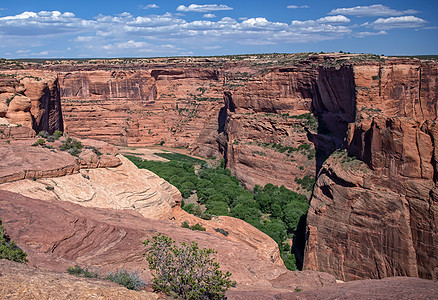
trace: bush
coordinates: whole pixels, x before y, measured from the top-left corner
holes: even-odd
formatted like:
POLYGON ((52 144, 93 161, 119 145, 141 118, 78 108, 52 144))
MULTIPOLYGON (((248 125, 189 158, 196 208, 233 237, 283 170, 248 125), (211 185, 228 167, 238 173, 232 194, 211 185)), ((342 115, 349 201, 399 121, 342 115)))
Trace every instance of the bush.
POLYGON ((10 240, 10 238, 5 234, 5 230, 0 219, 0 259, 5 259, 21 263, 25 263, 28 261, 27 258, 27 253, 25 252, 17 246, 16 245, 14 241, 10 240))
POLYGON ((38 133, 38 137, 44 138, 48 138, 49 134, 47 131, 41 131, 38 133))
POLYGON ((31 145, 34 146, 40 146, 45 145, 45 140, 43 138, 39 138, 36 142, 31 145))
POLYGON ((77 276, 80 277, 94 278, 98 278, 99 276, 98 272, 90 271, 87 267, 83 268, 78 265, 73 266, 75 267, 68 267, 67 272, 71 275, 77 276))
POLYGON ((190 229, 196 231, 206 231, 206 228, 205 228, 201 225, 198 223, 194 224, 196 225, 190 226, 188 222, 189 221, 184 221, 183 223, 182 221, 181 227, 184 228, 190 229))
POLYGON ((82 143, 79 141, 75 139, 69 137, 64 141, 63 141, 59 148, 60 148, 61 151, 66 151, 70 154, 74 156, 78 156, 81 152, 81 150, 83 147, 82 143))
POLYGON ((163 235, 159 234, 151 239, 143 242, 149 248, 146 253, 146 257, 153 276, 153 290, 165 292, 167 294, 175 293, 184 299, 225 299, 225 294, 229 287, 234 286, 236 283, 230 280, 231 272, 223 273, 220 269, 219 263, 215 262, 214 258, 209 257, 217 251, 205 248, 199 248, 197 243, 193 242, 190 244, 183 243, 178 247, 172 239, 163 235))
POLYGON ((58 130, 56 130, 53 134, 53 136, 56 140, 60 138, 62 135, 63 137, 63 132, 58 130))
POLYGON ((139 277, 138 273, 134 272, 128 272, 124 269, 119 270, 121 271, 117 271, 113 273, 109 273, 105 278, 105 279, 110 280, 116 283, 124 286, 128 289, 135 290, 140 290, 145 284, 139 277))

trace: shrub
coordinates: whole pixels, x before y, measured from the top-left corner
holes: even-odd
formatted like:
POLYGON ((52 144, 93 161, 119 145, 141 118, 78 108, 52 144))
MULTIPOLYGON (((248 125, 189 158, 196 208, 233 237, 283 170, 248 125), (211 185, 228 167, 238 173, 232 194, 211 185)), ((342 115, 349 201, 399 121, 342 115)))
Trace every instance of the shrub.
POLYGON ((190 244, 183 243, 178 247, 172 239, 163 235, 159 234, 151 239, 143 242, 149 248, 146 253, 146 257, 153 276, 153 288, 157 291, 162 291, 168 294, 175 293, 184 299, 225 299, 225 294, 229 287, 234 286, 236 283, 230 280, 231 272, 223 273, 220 269, 219 263, 215 262, 214 258, 209 258, 213 254, 217 252, 212 249, 199 248, 197 243, 193 242, 190 244))
POLYGON ((62 135, 63 137, 63 132, 58 130, 56 130, 53 134, 53 136, 55 139, 59 139, 62 135))
POLYGON ((135 271, 129 272, 127 272, 124 268, 120 270, 113 273, 109 273, 105 278, 105 279, 110 280, 116 283, 124 286, 128 289, 135 290, 139 290, 146 284, 139 277, 138 273, 134 272, 135 271))
POLYGON ((98 272, 90 271, 87 267, 83 268, 78 265, 73 266, 75 267, 68 267, 67 272, 72 275, 80 277, 94 278, 98 278, 99 276, 98 272))
POLYGON ((181 225, 182 228, 185 228, 190 229, 190 225, 189 225, 188 221, 183 221, 181 225))
POLYGON ((34 144, 31 145, 34 146, 40 146, 45 145, 45 140, 43 138, 39 138, 34 144))
POLYGON ((201 225, 199 223, 195 223, 197 224, 190 226, 190 229, 196 231, 206 231, 206 228, 205 228, 201 225))
POLYGON ((81 152, 81 150, 83 147, 82 143, 79 141, 75 139, 69 137, 64 141, 63 141, 59 148, 60 148, 61 151, 66 151, 70 154, 74 156, 78 156, 81 152))
POLYGON ((10 240, 10 238, 5 234, 5 230, 0 219, 0 259, 5 259, 21 263, 25 263, 28 261, 27 258, 27 253, 25 252, 17 246, 16 245, 14 241, 10 240))
POLYGON ((49 134, 47 131, 41 131, 38 133, 38 137, 45 138, 45 139, 48 138, 49 134))
POLYGON ((196 231, 206 231, 206 228, 205 228, 201 225, 198 223, 194 224, 196 225, 190 226, 188 222, 189 221, 184 221, 181 225, 182 228, 185 228, 190 229, 196 231))

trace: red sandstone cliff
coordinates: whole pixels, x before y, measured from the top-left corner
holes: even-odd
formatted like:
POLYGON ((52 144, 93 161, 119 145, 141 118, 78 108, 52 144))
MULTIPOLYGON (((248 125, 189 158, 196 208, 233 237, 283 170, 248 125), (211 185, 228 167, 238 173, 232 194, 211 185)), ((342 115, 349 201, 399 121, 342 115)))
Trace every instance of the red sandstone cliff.
POLYGON ((1 73, 2 77, 0 80, 0 123, 3 127, 0 135, 0 139, 21 138, 30 137, 41 131, 45 131, 52 133, 57 130, 63 131, 63 121, 61 107, 61 100, 59 92, 59 86, 56 74, 30 71, 22 73, 10 71, 6 73, 1 73))
POLYGON ((354 66, 354 79, 356 90, 355 120, 349 124, 345 142, 351 158, 346 153, 336 152, 323 164, 314 190, 308 215, 308 238, 306 250, 305 268, 324 270, 346 280, 362 278, 379 278, 398 275, 418 276, 437 279, 438 263, 436 254, 438 250, 438 206, 436 194, 436 131, 435 127, 437 94, 437 63, 415 63, 403 61, 395 64, 390 62, 377 65, 354 66))

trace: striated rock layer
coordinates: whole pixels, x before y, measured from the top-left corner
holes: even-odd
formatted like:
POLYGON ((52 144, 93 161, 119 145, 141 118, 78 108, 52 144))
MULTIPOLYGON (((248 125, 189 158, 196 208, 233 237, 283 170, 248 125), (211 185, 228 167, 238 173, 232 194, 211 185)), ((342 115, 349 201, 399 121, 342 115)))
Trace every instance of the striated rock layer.
POLYGON ((306 249, 305 267, 329 272, 344 280, 364 278, 380 278, 397 275, 417 276, 436 280, 438 276, 438 205, 436 193, 436 138, 437 64, 410 64, 370 66, 354 66, 354 77, 356 88, 356 119, 348 125, 346 144, 350 158, 347 153, 336 152, 323 164, 314 190, 308 215, 308 239, 306 249))
POLYGON ((19 246, 29 254, 29 265, 45 270, 64 272, 68 266, 77 264, 96 268, 103 272, 107 272, 122 268, 138 271, 144 280, 151 281, 151 276, 144 257, 145 247, 141 242, 161 232, 179 242, 187 242, 196 241, 200 247, 213 248, 219 252, 215 255, 223 270, 232 272, 232 279, 238 282, 237 290, 250 290, 259 289, 272 293, 292 291, 296 288, 307 289, 317 288, 336 281, 333 276, 325 273, 309 271, 303 273, 289 271, 283 266, 273 263, 268 257, 261 255, 249 244, 228 239, 218 233, 193 231, 168 220, 154 220, 146 218, 133 210, 120 210, 85 207, 67 201, 47 200, 39 200, 22 196, 16 193, 0 190, 0 217, 7 233, 19 246), (279 282, 280 278, 297 278, 292 281, 279 282))
POLYGON ((0 83, 0 125, 6 126, 0 131, 0 139, 11 138, 28 138, 41 131, 46 131, 51 134, 57 130, 63 131, 63 120, 61 108, 61 103, 60 92, 57 75, 53 73, 44 73, 38 72, 37 74, 42 77, 36 77, 34 72, 1 74, 0 83), (30 129, 26 131, 16 129, 17 125, 33 129, 33 133, 30 129))

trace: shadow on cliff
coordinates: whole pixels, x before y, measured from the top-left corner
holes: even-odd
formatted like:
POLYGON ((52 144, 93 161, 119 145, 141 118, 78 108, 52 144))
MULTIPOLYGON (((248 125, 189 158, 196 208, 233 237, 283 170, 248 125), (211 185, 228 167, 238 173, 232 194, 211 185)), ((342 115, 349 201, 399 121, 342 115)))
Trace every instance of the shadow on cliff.
MULTIPOLYGON (((306 91, 306 94, 312 95, 311 111, 318 121, 317 133, 307 130, 308 139, 314 143, 315 150, 316 172, 315 176, 317 176, 325 161, 335 150, 345 148, 347 145, 348 125, 356 120, 356 97, 353 67, 349 66, 345 66, 338 68, 320 68, 318 77, 311 88, 311 91, 306 91)), ((298 269, 301 270, 303 266, 303 261, 306 238, 306 216, 302 216, 298 225, 293 244, 294 246, 293 252, 295 255, 298 269)))
POLYGON ((38 115, 32 117, 32 126, 36 133, 38 133, 41 131, 46 131, 51 134, 58 130, 60 131, 64 131, 63 119, 59 83, 57 78, 51 86, 47 86, 43 89, 41 97, 38 101, 39 105, 39 110, 38 115))
POLYGON ((347 143, 348 125, 356 120, 356 95, 354 78, 354 74, 352 66, 343 66, 339 68, 320 68, 318 77, 312 88, 311 94, 312 96, 312 103, 311 108, 313 115, 318 119, 318 128, 316 134, 308 131, 308 139, 314 143, 316 153, 316 175, 318 173, 326 159, 335 151, 346 147, 347 143))

